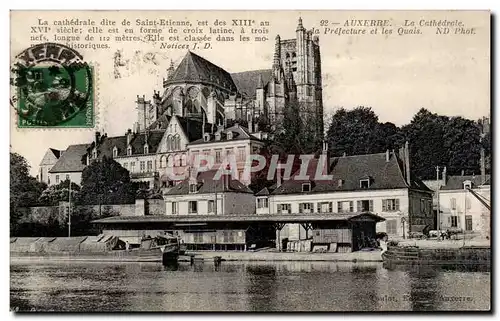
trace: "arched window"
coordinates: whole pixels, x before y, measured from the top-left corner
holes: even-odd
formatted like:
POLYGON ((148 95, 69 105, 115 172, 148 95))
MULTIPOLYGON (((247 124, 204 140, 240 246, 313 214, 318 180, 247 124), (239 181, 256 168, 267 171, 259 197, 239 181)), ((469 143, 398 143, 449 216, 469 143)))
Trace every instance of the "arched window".
POLYGON ((116 146, 113 148, 113 158, 116 158, 118 155, 118 150, 116 146))
POLYGON ((165 168, 167 165, 167 157, 164 155, 163 154, 160 158, 160 168, 165 168))
POLYGON ((128 146, 127 149, 127 154, 128 156, 132 155, 132 150, 131 146, 128 146))
POLYGON ((173 136, 169 135, 166 140, 166 147, 167 151, 173 150, 172 149, 172 137, 173 136))
POLYGON ((173 159, 172 155, 169 155, 167 158, 167 165, 168 167, 172 167, 173 165, 173 159))
POLYGON ((177 167, 181 166, 181 156, 178 154, 177 153, 174 157, 174 166, 177 167))
POLYGON ((180 150, 180 136, 178 135, 177 134, 174 138, 174 148, 172 149, 176 150, 180 150))
POLYGON ((149 152, 149 146, 146 144, 144 147, 144 154, 148 154, 149 152))
POLYGON ((185 154, 183 154, 181 158, 181 166, 187 166, 187 155, 185 154))

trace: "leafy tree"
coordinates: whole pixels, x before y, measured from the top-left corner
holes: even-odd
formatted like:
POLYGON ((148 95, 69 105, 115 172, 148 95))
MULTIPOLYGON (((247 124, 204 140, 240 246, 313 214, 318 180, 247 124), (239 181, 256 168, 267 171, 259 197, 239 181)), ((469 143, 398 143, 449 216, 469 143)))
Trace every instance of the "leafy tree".
POLYGON ((476 174, 480 173, 480 158, 481 140, 479 127, 471 120, 465 119, 461 117, 452 117, 446 124, 444 130, 444 147, 448 152, 449 157, 447 170, 452 174, 459 174, 462 170, 468 174, 476 174))
POLYGON ((462 170, 467 174, 480 173, 480 168, 479 164, 481 143, 480 130, 475 122, 459 117, 449 117, 436 114, 422 108, 413 118, 410 124, 406 125, 402 129, 406 139, 409 140, 411 147, 411 153, 412 170, 418 176, 422 178, 435 178, 435 166, 446 166, 448 174, 453 175, 460 175, 462 170))
POLYGON ((95 161, 84 169, 82 176, 82 186, 78 200, 79 204, 119 204, 134 203, 135 200, 136 190, 130 180, 129 172, 118 163, 111 158, 103 157, 102 160, 95 161))
MULTIPOLYGON (((318 119, 311 114, 308 106, 303 103, 295 101, 291 101, 286 107, 282 123, 276 124, 271 132, 274 147, 269 147, 273 150, 277 149, 285 151, 289 154, 313 154, 320 151, 323 136, 318 134, 317 129, 319 124, 317 124, 318 119)), ((261 125, 265 126, 265 122, 261 125)))
POLYGON ((327 140, 329 144, 330 151, 336 156, 340 156, 344 154, 351 155, 367 154, 383 152, 388 149, 395 149, 400 145, 403 138, 398 127, 391 123, 379 123, 378 117, 371 108, 361 106, 351 110, 347 110, 343 108, 336 111, 331 118, 331 122, 327 132, 327 140))
POLYGON ((23 213, 21 209, 23 207, 27 207, 36 205, 39 197, 43 190, 45 189, 46 185, 37 181, 36 178, 29 175, 30 166, 24 157, 16 153, 11 152, 10 155, 10 226, 11 234, 15 234, 17 224, 23 213))
MULTIPOLYGON (((52 206, 57 205, 61 201, 69 201, 69 187, 70 181, 66 180, 56 185, 50 186, 43 191, 39 198, 39 203, 48 206, 52 206)), ((77 201, 78 193, 80 190, 80 186, 72 181, 71 183, 71 199, 75 202, 77 201)))
POLYGON ((448 165, 449 154, 448 150, 444 148, 444 142, 445 128, 446 124, 450 119, 445 116, 441 116, 422 108, 414 116, 410 124, 403 126, 402 130, 406 138, 410 143, 410 154, 412 171, 419 177, 424 178, 435 178, 435 167, 448 165))

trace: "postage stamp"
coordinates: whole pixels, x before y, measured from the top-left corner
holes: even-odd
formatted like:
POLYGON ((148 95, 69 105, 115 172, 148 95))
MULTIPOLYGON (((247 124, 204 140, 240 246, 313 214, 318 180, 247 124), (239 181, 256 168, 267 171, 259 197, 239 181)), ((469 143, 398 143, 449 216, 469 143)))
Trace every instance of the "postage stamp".
POLYGON ((374 312, 492 311, 492 178, 491 51, 492 13, 484 10, 362 10, 201 10, 10 10, 10 67, 12 71, 10 121, 10 308, 14 312, 374 312))
POLYGON ((56 127, 63 128, 93 128, 95 123, 93 76, 93 67, 83 61, 83 57, 76 51, 66 46, 55 43, 44 43, 30 47, 16 56, 16 60, 11 69, 11 85, 15 87, 14 93, 11 102, 17 114, 17 127, 24 128, 56 127))

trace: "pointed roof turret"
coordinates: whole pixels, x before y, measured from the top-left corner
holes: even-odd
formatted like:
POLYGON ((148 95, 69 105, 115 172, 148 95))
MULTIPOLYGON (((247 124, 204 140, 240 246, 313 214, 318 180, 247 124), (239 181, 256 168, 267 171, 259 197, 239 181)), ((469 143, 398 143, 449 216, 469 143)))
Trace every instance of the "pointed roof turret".
POLYGON ((303 27, 303 26, 301 17, 299 17, 298 24, 296 31, 301 31, 306 29, 303 27))
POLYGON ((172 77, 175 70, 173 60, 171 59, 169 68, 167 70, 167 80, 170 80, 172 77))
POLYGON ((264 88, 263 80, 262 75, 263 74, 259 74, 258 78, 257 89, 260 89, 264 88))
POLYGON ((237 91, 236 87, 230 74, 220 67, 205 59, 190 51, 188 51, 173 73, 171 78, 167 80, 166 84, 181 83, 191 82, 192 83, 209 83, 226 89, 233 92, 237 91))

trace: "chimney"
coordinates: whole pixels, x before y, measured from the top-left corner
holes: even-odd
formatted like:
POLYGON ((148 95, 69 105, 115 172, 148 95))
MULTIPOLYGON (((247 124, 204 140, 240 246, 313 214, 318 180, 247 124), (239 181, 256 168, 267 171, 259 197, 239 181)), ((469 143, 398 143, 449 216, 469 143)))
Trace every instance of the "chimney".
POLYGON ((446 185, 447 177, 447 170, 446 165, 443 169, 442 176, 443 185, 446 185))
POLYGON ((206 122, 205 121, 205 116, 206 115, 202 114, 202 137, 204 137, 205 133, 206 122))
POLYGON ((253 116, 250 116, 248 123, 248 128, 251 134, 252 133, 254 132, 253 127, 253 116))
POLYGON ((388 148, 386 151, 386 156, 385 154, 386 158, 386 162, 389 162, 390 157, 390 153, 388 148))
POLYGON ((127 142, 127 147, 130 143, 132 138, 132 133, 131 129, 128 129, 126 134, 127 142))
POLYGON ((464 176, 465 174, 465 172, 462 168, 461 172, 461 176, 464 176))
POLYGON ((225 183, 224 184, 225 188, 229 189, 230 183, 232 179, 231 173, 231 169, 229 165, 229 163, 226 167, 226 173, 224 175, 224 179, 225 183), (227 172, 228 171, 230 172, 227 172))
POLYGON ((328 142, 326 141, 324 141, 323 144, 322 153, 326 159, 325 168, 326 166, 324 175, 327 175, 330 169, 330 165, 331 165, 330 161, 329 152, 328 142))
POLYGON ((484 184, 486 181, 486 171, 485 166, 486 168, 485 159, 485 152, 484 147, 481 147, 480 154, 480 161, 481 179, 481 184, 484 184))
POLYGON ((346 157, 347 156, 345 151, 343 154, 343 157, 346 157))
POLYGON ((411 182, 410 167, 410 152, 409 143, 407 140, 405 143, 405 160, 406 176, 408 185, 411 186, 411 182))
POLYGON ((281 170, 281 165, 282 164, 278 163, 276 169, 276 173, 277 185, 276 183, 277 188, 281 187, 282 183, 281 170))

